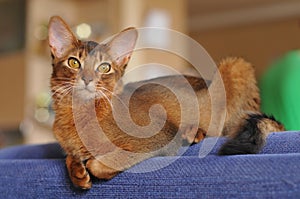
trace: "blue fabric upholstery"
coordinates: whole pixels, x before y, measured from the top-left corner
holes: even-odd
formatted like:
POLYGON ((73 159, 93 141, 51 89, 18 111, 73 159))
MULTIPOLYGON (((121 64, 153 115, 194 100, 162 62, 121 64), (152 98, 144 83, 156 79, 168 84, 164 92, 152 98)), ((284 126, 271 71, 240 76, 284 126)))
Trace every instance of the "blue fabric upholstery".
POLYGON ((208 138, 200 143, 181 150, 182 155, 171 157, 156 157, 145 161, 109 181, 104 181, 93 179, 93 186, 91 190, 85 191, 80 191, 73 188, 68 177, 64 161, 64 155, 58 144, 33 145, 8 148, 0 150, 0 198, 300 198, 300 132, 282 132, 269 135, 266 145, 260 154, 254 155, 220 156, 216 155, 217 150, 225 140, 224 138, 208 138), (150 168, 155 170, 149 172, 141 172, 150 168), (208 150, 211 146, 213 150, 208 150))

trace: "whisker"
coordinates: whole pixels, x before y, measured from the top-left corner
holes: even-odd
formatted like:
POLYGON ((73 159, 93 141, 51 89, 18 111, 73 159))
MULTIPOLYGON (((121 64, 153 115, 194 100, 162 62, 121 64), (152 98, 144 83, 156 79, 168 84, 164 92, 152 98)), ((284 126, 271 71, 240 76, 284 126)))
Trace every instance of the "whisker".
POLYGON ((64 96, 65 97, 69 94, 70 94, 73 89, 72 87, 68 87, 70 88, 65 89, 62 94, 59 98, 58 104, 59 103, 63 100, 64 96))
POLYGON ((104 97, 106 100, 105 102, 107 103, 107 101, 112 108, 113 106, 112 104, 111 101, 103 91, 99 90, 97 90, 96 94, 100 93, 100 95, 104 97))
MULTIPOLYGON (((53 96, 57 94, 60 94, 61 91, 63 93, 61 93, 62 95, 65 91, 66 90, 71 86, 69 85, 65 85, 63 86, 56 86, 51 89, 51 93, 52 91, 51 95, 49 95, 45 101, 45 103, 49 104, 53 96), (55 88, 58 87, 57 89, 55 88)), ((59 95, 58 97, 60 97, 59 95)))
POLYGON ((99 87, 97 88, 102 89, 110 93, 120 101, 124 106, 128 108, 128 107, 124 102, 118 95, 107 89, 103 87, 99 87))
MULTIPOLYGON (((61 99, 65 97, 73 87, 73 84, 71 83, 66 83, 62 85, 58 85, 54 86, 51 88, 52 94, 49 98, 48 100, 50 101, 51 98, 56 95, 57 98, 60 99, 61 99)), ((60 102, 62 100, 58 101, 60 102)))
POLYGON ((56 78, 51 78, 51 80, 62 80, 71 81, 75 79, 64 77, 54 77, 56 78))
POLYGON ((68 87, 72 87, 72 85, 64 85, 62 86, 56 86, 58 87, 56 90, 56 87, 53 87, 52 90, 52 94, 49 98, 53 97, 55 95, 60 93, 58 92, 64 92, 64 90, 70 88, 68 87))

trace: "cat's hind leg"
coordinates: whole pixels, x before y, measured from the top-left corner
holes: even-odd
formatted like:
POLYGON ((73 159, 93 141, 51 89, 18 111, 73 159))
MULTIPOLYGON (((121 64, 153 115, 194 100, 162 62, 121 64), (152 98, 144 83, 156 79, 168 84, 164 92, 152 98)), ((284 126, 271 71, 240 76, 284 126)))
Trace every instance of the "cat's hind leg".
POLYGON ((198 126, 189 125, 191 126, 187 126, 184 130, 181 137, 182 137, 184 145, 190 145, 188 144, 198 143, 203 140, 206 136, 206 132, 200 128, 196 127, 198 126))

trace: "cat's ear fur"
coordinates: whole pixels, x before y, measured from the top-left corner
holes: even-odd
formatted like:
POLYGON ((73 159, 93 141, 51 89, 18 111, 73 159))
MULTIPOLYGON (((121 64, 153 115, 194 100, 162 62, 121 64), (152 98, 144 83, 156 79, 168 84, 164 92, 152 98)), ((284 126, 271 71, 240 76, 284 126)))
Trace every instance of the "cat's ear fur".
POLYGON ((78 41, 67 24, 65 23, 63 19, 58 16, 54 16, 50 18, 48 30, 48 34, 49 44, 51 49, 51 53, 56 57, 60 58, 64 56, 69 50, 77 46, 78 42, 78 41))
POLYGON ((109 53, 112 57, 112 58, 116 63, 117 65, 121 66, 125 66, 128 62, 134 49, 137 40, 138 34, 138 33, 136 29, 131 27, 124 30, 115 36, 108 42, 105 44, 107 45, 109 49, 109 53))

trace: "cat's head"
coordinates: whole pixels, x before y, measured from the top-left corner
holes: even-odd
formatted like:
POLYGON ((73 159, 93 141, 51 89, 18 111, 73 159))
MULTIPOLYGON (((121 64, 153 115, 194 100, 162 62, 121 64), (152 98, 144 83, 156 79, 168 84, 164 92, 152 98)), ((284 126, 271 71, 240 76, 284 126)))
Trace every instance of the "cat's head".
POLYGON ((69 95, 76 91, 77 94, 84 99, 91 99, 95 97, 107 97, 111 96, 115 86, 122 76, 133 51, 138 36, 136 28, 129 28, 124 30, 105 43, 97 43, 93 41, 81 41, 76 38, 67 24, 58 16, 55 16, 50 19, 48 32, 50 49, 51 49, 53 70, 51 80, 52 91, 54 95, 60 96, 69 95))

